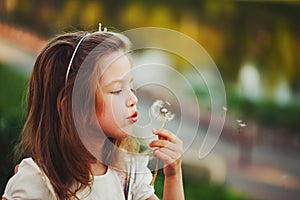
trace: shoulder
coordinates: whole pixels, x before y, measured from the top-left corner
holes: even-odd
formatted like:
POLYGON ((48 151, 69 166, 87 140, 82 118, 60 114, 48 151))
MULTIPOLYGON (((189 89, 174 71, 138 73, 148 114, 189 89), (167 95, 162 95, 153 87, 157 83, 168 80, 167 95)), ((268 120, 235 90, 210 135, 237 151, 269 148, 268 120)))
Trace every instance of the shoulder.
POLYGON ((10 199, 52 199, 53 194, 51 185, 49 189, 49 184, 50 184, 49 180, 40 169, 36 163, 30 158, 25 158, 20 164, 18 168, 18 172, 12 177, 11 177, 6 186, 3 197, 9 200, 10 199))

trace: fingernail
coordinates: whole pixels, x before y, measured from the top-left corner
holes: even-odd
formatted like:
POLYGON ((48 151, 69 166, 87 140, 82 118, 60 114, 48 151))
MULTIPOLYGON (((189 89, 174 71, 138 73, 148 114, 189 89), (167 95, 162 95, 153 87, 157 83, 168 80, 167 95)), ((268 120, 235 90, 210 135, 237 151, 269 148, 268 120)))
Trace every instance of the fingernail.
POLYGON ((151 131, 155 134, 159 133, 160 129, 154 129, 151 131))

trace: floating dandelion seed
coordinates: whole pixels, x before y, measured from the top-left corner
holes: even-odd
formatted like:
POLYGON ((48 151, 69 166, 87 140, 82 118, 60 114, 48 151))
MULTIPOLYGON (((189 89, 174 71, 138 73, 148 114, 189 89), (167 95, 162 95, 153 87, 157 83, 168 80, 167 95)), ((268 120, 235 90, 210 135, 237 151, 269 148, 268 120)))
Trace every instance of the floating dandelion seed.
MULTIPOLYGON (((175 114, 171 113, 168 109, 168 108, 170 105, 170 103, 166 101, 161 100, 157 100, 152 104, 151 109, 151 113, 153 117, 161 121, 162 121, 161 128, 162 129, 164 128, 166 120, 167 121, 171 121, 175 116, 175 114)), ((155 180, 157 176, 158 171, 159 159, 157 159, 155 170, 153 174, 153 177, 150 183, 150 185, 154 185, 155 180)), ((159 139, 163 139, 165 138, 159 137, 159 139)))
POLYGON ((235 121, 238 123, 238 133, 241 133, 241 129, 245 127, 246 127, 246 123, 239 119, 235 121))
POLYGON ((237 123, 242 123, 243 121, 239 119, 235 121, 237 121, 237 123))
POLYGON ((241 127, 243 127, 241 128, 246 127, 246 123, 239 119, 237 120, 236 120, 240 128, 241 127))
POLYGON ((226 108, 228 107, 223 106, 222 109, 225 111, 229 110, 226 108))
POLYGON ((246 124, 244 123, 240 123, 239 126, 242 127, 246 127, 246 124))

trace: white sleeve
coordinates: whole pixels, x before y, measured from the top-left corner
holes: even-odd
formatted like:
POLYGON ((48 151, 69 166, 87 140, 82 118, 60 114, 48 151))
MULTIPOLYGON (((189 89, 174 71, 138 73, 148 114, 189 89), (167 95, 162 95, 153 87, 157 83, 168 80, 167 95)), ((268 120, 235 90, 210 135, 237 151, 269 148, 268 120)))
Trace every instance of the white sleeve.
POLYGON ((148 162, 148 158, 143 161, 145 162, 137 162, 138 166, 137 165, 137 170, 135 180, 135 182, 132 189, 133 200, 143 200, 147 199, 153 195, 154 193, 154 187, 150 185, 151 180, 152 178, 152 174, 150 170, 147 166, 148 162))
POLYGON ((3 196, 8 200, 13 200, 11 199, 18 200, 39 200, 37 199, 44 200, 53 200, 53 193, 49 189, 46 183, 45 177, 41 171, 31 158, 23 160, 20 164, 17 172, 8 182, 5 189, 3 196))

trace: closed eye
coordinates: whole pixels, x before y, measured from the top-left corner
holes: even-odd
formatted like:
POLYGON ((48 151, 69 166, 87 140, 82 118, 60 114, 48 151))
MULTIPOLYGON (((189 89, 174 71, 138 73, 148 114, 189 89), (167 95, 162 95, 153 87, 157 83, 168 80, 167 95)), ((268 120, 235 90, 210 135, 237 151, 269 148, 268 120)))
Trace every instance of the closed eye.
POLYGON ((115 90, 117 91, 112 91, 109 93, 114 94, 118 94, 122 92, 122 90, 115 90))

